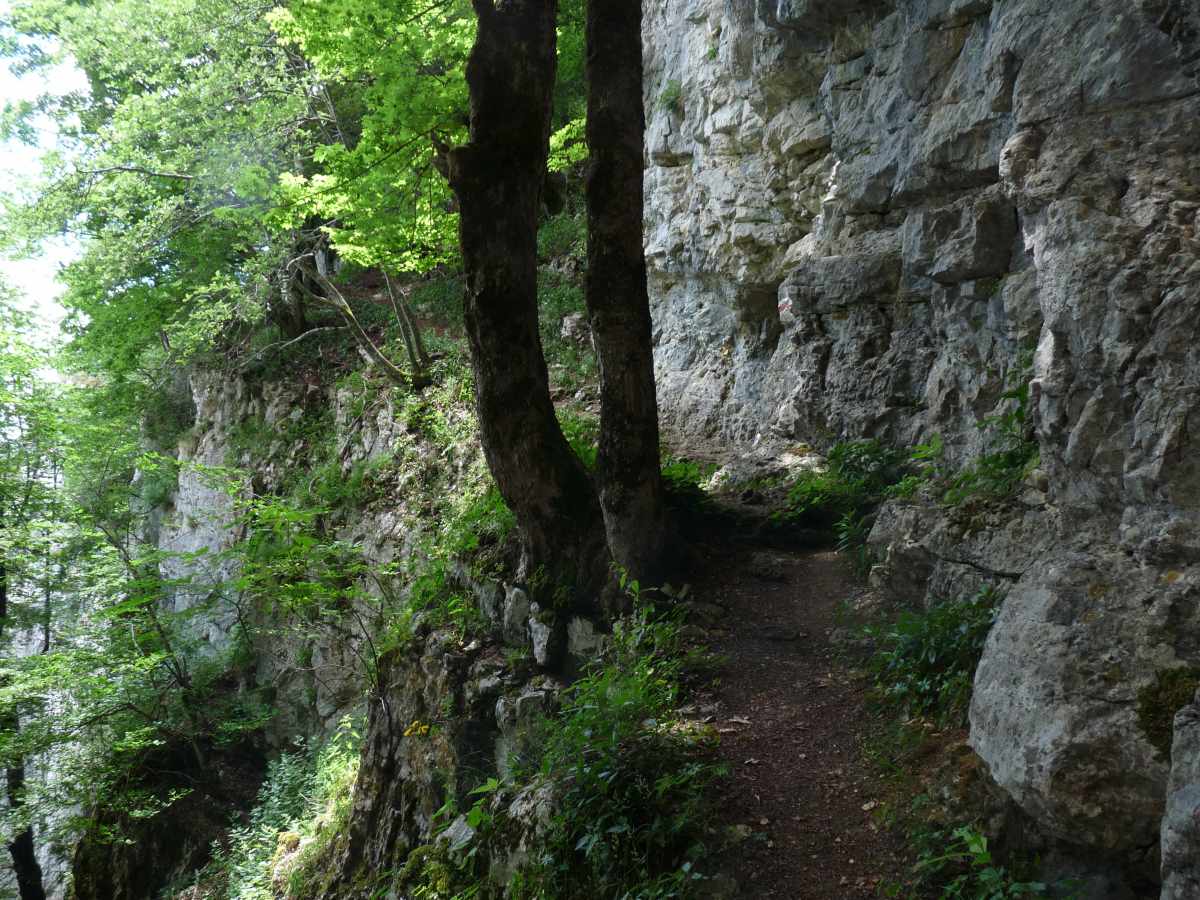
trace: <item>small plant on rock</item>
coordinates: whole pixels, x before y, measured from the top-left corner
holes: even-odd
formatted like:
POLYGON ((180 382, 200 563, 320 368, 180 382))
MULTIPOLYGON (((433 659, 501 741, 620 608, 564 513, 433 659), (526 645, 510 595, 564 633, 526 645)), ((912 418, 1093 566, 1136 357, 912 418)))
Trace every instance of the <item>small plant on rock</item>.
POLYGON ((1010 388, 1000 396, 1007 404, 1002 412, 980 420, 976 427, 988 433, 988 450, 971 465, 950 479, 942 501, 949 506, 961 504, 970 497, 999 498, 1012 495, 1039 461, 1038 443, 1031 437, 1029 379, 1032 363, 1031 359, 1008 378, 1010 388))
POLYGON ((683 111, 682 98, 682 84, 677 78, 668 81, 659 97, 659 108, 682 116, 683 111))
POLYGON ((854 511, 847 511, 834 526, 837 539, 836 550, 846 557, 856 575, 861 578, 866 578, 876 558, 867 544, 871 529, 871 523, 866 517, 854 511))

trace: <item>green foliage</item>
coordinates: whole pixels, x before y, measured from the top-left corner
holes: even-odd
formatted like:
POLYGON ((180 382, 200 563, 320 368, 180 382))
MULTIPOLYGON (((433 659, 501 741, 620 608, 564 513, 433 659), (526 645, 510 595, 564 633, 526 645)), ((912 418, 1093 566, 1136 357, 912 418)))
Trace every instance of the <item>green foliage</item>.
POLYGON ((484 548, 501 547, 515 529, 515 518, 495 486, 490 486, 487 490, 467 502, 462 511, 446 529, 442 545, 447 553, 456 558, 476 558, 484 548))
POLYGON ((987 637, 1003 598, 994 588, 986 587, 971 597, 936 603, 923 612, 904 611, 893 623, 880 626, 867 626, 864 633, 875 642, 875 650, 867 664, 877 693, 885 702, 901 709, 909 716, 929 716, 941 722, 959 724, 965 721, 975 671, 987 637))
MULTIPOLYGON (((551 134, 547 167, 550 172, 559 172, 578 167, 587 159, 588 153, 585 136, 586 119, 582 116, 578 116, 551 134)), ((559 85, 564 84, 560 71, 559 85)))
POLYGON ((561 339, 561 321, 567 314, 584 312, 585 306, 583 290, 579 280, 547 269, 539 273, 538 289, 540 337, 554 385, 562 390, 574 391, 596 381, 598 372, 596 360, 590 342, 577 343, 561 339))
POLYGON ((453 627, 463 638, 484 632, 486 622, 473 596, 456 573, 460 566, 465 566, 470 575, 477 578, 493 577, 508 566, 513 548, 510 538, 515 534, 515 518, 492 483, 488 482, 467 489, 454 507, 447 510, 438 532, 425 545, 421 557, 408 565, 408 615, 393 623, 387 638, 387 646, 402 646, 412 636, 411 615, 420 611, 431 624, 453 627))
POLYGON ((784 508, 772 514, 773 521, 805 527, 828 528, 839 518, 860 505, 866 499, 854 486, 847 483, 828 470, 809 469, 798 475, 788 489, 784 508))
POLYGON ((144 509, 151 510, 163 506, 178 488, 178 467, 173 458, 147 454, 139 460, 137 477, 138 481, 138 497, 144 509))
MULTIPOLYGON (((298 0, 285 5, 227 0, 111 0, 81 5, 68 0, 20 0, 0 20, 4 45, 29 69, 55 62, 50 44, 87 74, 87 91, 53 92, 33 103, 9 104, 0 120, 5 133, 34 139, 39 115, 49 115, 67 139, 43 159, 45 172, 29 203, 17 203, 5 236, 23 252, 48 235, 68 231, 82 247, 82 256, 63 271, 73 366, 147 395, 177 362, 233 356, 246 345, 256 354, 287 343, 312 326, 328 327, 329 313, 300 289, 300 264, 328 246, 344 262, 410 276, 457 263, 456 207, 440 167, 447 147, 466 142, 468 115, 464 67, 475 34, 475 15, 469 1, 298 0), (264 345, 253 334, 267 319, 274 341, 264 345)), ((553 167, 574 167, 587 155, 583 134, 583 3, 571 0, 559 5, 559 78, 554 98, 553 167)), ((577 224, 564 219, 548 229, 566 239, 577 224)), ((317 335, 294 349, 311 351, 327 340, 317 335)))
MULTIPOLYGON (((21 564, 28 556, 27 551, 40 544, 30 527, 53 513, 56 503, 55 481, 64 462, 62 446, 62 404, 68 402, 63 392, 48 383, 41 371, 49 362, 45 351, 33 342, 33 321, 14 306, 12 294, 0 283, 0 456, 0 549, 8 577, 20 584, 21 564)), ((16 601, 21 593, 10 583, 10 591, 16 601)), ((5 623, 0 618, 0 635, 5 623)))
POLYGON ((557 417, 565 438, 577 456, 589 470, 595 469, 598 453, 599 421, 594 417, 583 415, 567 407, 557 410, 557 417))
POLYGON ((877 438, 839 443, 833 446, 828 453, 829 470, 844 482, 855 487, 867 496, 876 497, 895 481, 897 468, 904 456, 902 451, 882 444, 877 438))
POLYGON ((413 284, 410 302, 415 309, 444 318, 457 319, 461 314, 464 287, 461 273, 455 271, 439 270, 413 284))
POLYGON ((1187 667, 1179 667, 1158 672, 1155 682, 1139 690, 1137 711, 1139 727, 1162 760, 1170 761, 1174 718, 1179 710, 1192 702, 1200 685, 1200 670, 1187 667))
POLYGON ((150 448, 167 452, 174 451, 179 436, 194 425, 194 409, 190 392, 180 390, 164 389, 149 395, 142 418, 145 438, 150 448))
MULTIPOLYGON (((918 878, 912 897, 936 896, 941 900, 1008 900, 1012 898, 1063 896, 1057 885, 1053 893, 1046 883, 1021 879, 1009 866, 1001 865, 990 851, 988 837, 972 826, 961 826, 950 832, 937 831, 924 835, 920 857, 915 869, 918 878)), ((884 891, 884 896, 895 897, 901 896, 902 889, 897 886, 884 891)))
POLYGON ((943 498, 945 505, 959 505, 971 497, 1002 498, 1013 494, 1039 461, 1039 449, 1036 441, 1030 437, 1029 406, 1029 375, 1032 362, 1031 356, 1008 377, 1009 389, 1000 396, 1006 405, 1002 413, 982 418, 976 427, 988 434, 988 450, 969 466, 949 479, 943 498))
POLYGON ((517 897, 679 897, 701 878, 697 866, 704 854, 704 839, 710 811, 706 792, 721 772, 709 753, 709 736, 682 722, 676 712, 681 661, 678 614, 658 614, 640 604, 637 614, 616 624, 608 654, 571 687, 560 714, 547 725, 540 776, 560 789, 556 814, 530 867, 521 872, 516 887, 517 897))
POLYGON ((667 82, 659 96, 658 104, 659 108, 679 115, 683 115, 682 94, 682 83, 675 78, 667 82))
POLYGON ((47 36, 87 74, 90 91, 44 97, 33 109, 51 116, 68 139, 65 150, 44 156, 45 175, 35 203, 16 212, 11 224, 15 239, 32 242, 62 229, 75 234, 83 244, 83 256, 63 272, 75 362, 126 379, 139 379, 177 355, 187 356, 207 347, 230 322, 259 322, 272 299, 271 280, 290 248, 290 235, 262 225, 280 199, 277 178, 299 158, 307 158, 322 123, 312 108, 317 93, 311 71, 280 47, 265 20, 270 3, 235 4, 226 0, 173 0, 166 4, 127 0, 81 5, 61 0, 26 0, 11 5, 5 23, 25 58, 35 66, 51 61, 41 48, 47 36))
POLYGON ((875 560, 867 542, 871 529, 871 523, 869 519, 855 511, 851 510, 843 514, 833 528, 837 539, 836 546, 837 551, 846 557, 855 573, 859 578, 866 578, 875 560))
POLYGON ((295 227, 311 216, 335 223, 327 229, 339 254, 356 263, 402 271, 421 271, 454 258, 456 218, 450 211, 451 190, 433 165, 436 153, 431 134, 452 145, 465 139, 467 100, 463 69, 475 34, 475 18, 465 0, 432 5, 415 1, 383 3, 378 0, 341 0, 335 3, 301 0, 274 11, 270 20, 286 42, 310 61, 321 80, 334 130, 314 151, 315 171, 288 172, 281 182, 288 204, 285 224, 295 227))
POLYGON ((567 210, 544 221, 538 230, 538 259, 544 261, 558 260, 564 257, 573 257, 580 260, 586 257, 586 217, 578 212, 567 210))
POLYGON ((826 467, 806 469, 796 476, 788 488, 784 507, 771 514, 775 523, 832 531, 839 521, 846 521, 847 516, 860 518, 881 501, 887 490, 899 477, 899 465, 903 453, 874 439, 838 443, 829 450, 826 467))
POLYGON ((664 485, 668 491, 684 493, 701 490, 701 486, 711 477, 717 468, 715 464, 668 456, 664 459, 661 469, 664 485))
POLYGON ((880 501, 886 488, 898 477, 899 452, 873 439, 836 444, 830 449, 826 467, 808 469, 796 476, 788 489, 784 506, 772 515, 773 522, 806 528, 832 529, 839 520, 849 514, 860 516, 880 501))
POLYGON ((232 827, 227 842, 213 846, 213 860, 195 876, 195 883, 230 900, 275 900, 277 883, 286 883, 289 897, 301 898, 314 896, 331 845, 342 837, 349 819, 352 790, 358 768, 361 738, 358 727, 347 718, 330 740, 322 745, 301 743, 296 751, 282 754, 272 761, 247 824, 232 827))
POLYGON ((698 516, 710 512, 712 508, 711 500, 703 485, 711 478, 717 467, 713 464, 682 458, 676 458, 668 455, 664 457, 661 468, 666 504, 677 514, 698 516))
MULTIPOLYGON (((283 181, 293 223, 313 214, 332 224, 327 228, 340 255, 355 262, 403 271, 423 271, 456 258, 456 224, 449 188, 434 165, 438 152, 431 135, 447 146, 465 142, 468 109, 464 67, 475 35, 475 18, 467 0, 432 5, 415 0, 397 3, 378 0, 301 0, 273 13, 271 21, 282 35, 311 62, 325 85, 339 134, 314 150, 318 171, 289 173, 283 181), (349 106, 346 122, 337 115, 349 106)), ((563 4, 560 13, 559 62, 560 79, 554 102, 555 156, 561 158, 580 143, 570 128, 582 112, 582 4, 574 0, 563 4)))

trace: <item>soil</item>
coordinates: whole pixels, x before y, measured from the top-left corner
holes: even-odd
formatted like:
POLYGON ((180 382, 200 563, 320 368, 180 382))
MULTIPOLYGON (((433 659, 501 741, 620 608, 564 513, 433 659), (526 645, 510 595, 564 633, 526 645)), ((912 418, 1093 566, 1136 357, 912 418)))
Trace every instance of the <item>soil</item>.
POLYGON ((910 867, 901 841, 874 820, 883 789, 861 746, 874 721, 866 705, 866 685, 850 671, 852 664, 830 639, 837 634, 839 604, 862 591, 839 556, 831 551, 748 550, 728 547, 712 555, 703 577, 695 584, 697 601, 718 604, 728 612, 712 634, 711 647, 728 658, 709 702, 697 705, 720 733, 720 751, 731 772, 718 801, 726 832, 743 836, 726 854, 722 868, 737 882, 732 897, 826 900, 876 896, 880 883, 900 878, 910 867))

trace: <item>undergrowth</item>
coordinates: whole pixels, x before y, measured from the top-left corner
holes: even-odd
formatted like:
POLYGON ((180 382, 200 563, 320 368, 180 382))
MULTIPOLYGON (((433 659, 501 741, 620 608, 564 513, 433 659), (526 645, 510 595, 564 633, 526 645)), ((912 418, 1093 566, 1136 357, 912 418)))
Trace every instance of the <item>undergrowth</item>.
POLYGON ((788 484, 784 503, 770 517, 776 528, 789 529, 799 528, 827 533, 833 537, 838 551, 844 556, 859 577, 865 578, 875 560, 867 544, 875 511, 902 476, 906 453, 874 439, 838 443, 829 450, 825 466, 803 471, 788 484))
POLYGON ((891 898, 936 898, 940 900, 1009 900, 1019 898, 1056 896, 1064 899, 1060 884, 1053 893, 1046 883, 1032 879, 1028 873, 1034 864, 1028 860, 1012 860, 1003 865, 995 856, 989 846, 989 838, 973 825, 965 825, 950 829, 927 829, 913 836, 919 850, 913 881, 907 885, 893 883, 882 886, 881 895, 891 898))
POLYGON ((193 884, 203 889, 204 895, 239 900, 275 900, 280 884, 286 885, 289 897, 308 897, 320 872, 317 863, 344 832, 349 820, 351 792, 358 768, 360 735, 356 726, 347 718, 330 740, 322 745, 300 744, 295 751, 281 754, 271 764, 247 823, 231 829, 227 841, 214 845, 210 863, 196 875, 193 884))
POLYGON ((702 859, 711 810, 706 791, 722 772, 711 756, 712 734, 680 719, 677 712, 683 656, 680 639, 681 616, 675 611, 659 614, 641 603, 638 612, 617 624, 608 653, 571 687, 559 716, 547 724, 538 778, 557 787, 557 811, 531 865, 519 875, 517 898, 575 897, 662 898, 683 896, 701 877, 698 866, 702 859))
POLYGON ((772 519, 778 524, 826 530, 832 530, 837 522, 848 515, 861 516, 881 500, 886 489, 900 477, 898 466, 904 458, 903 452, 885 445, 876 439, 837 443, 829 452, 825 467, 805 470, 794 478, 788 488, 783 506, 772 514, 772 519))
POLYGON ((1013 495, 1040 461, 1039 448, 1033 436, 1029 387, 1033 357, 1027 353, 1006 380, 1008 389, 1001 394, 1001 412, 981 418, 975 427, 985 434, 985 451, 965 466, 955 469, 945 461, 945 446, 940 435, 934 434, 927 443, 916 445, 909 454, 906 475, 887 489, 887 496, 895 498, 910 498, 926 485, 931 486, 933 493, 944 507, 960 506, 972 500, 999 500, 1013 495))
POLYGON ((986 587, 969 597, 934 603, 926 610, 901 612, 891 623, 868 625, 862 630, 876 647, 866 663, 878 699, 906 717, 924 716, 946 725, 965 725, 974 674, 1003 596, 997 589, 986 587))
MULTIPOLYGON (((984 587, 972 596, 936 603, 926 610, 902 612, 891 621, 863 625, 862 632, 874 646, 864 666, 872 682, 875 710, 881 721, 863 751, 881 777, 885 799, 876 814, 878 820, 903 835, 917 861, 904 881, 887 881, 879 887, 882 896, 907 900, 1004 900, 1042 896, 1070 897, 1068 884, 1050 886, 1032 877, 1037 861, 1017 856, 999 859, 991 847, 990 838, 977 823, 957 824, 933 798, 938 792, 923 784, 921 776, 931 769, 935 758, 961 743, 976 668, 1004 595, 993 587, 984 587)), ((956 779, 968 770, 955 763, 956 779)))
POLYGON ((681 615, 677 610, 656 611, 634 584, 628 584, 635 597, 635 612, 617 622, 605 651, 564 694, 560 708, 537 727, 532 749, 516 761, 510 777, 486 777, 463 798, 449 797, 439 815, 446 837, 416 850, 386 888, 429 900, 508 897, 523 900, 674 898, 690 896, 703 879, 700 869, 710 831, 712 809, 708 790, 723 773, 714 756, 712 730, 683 720, 678 713, 683 669, 689 656, 680 639, 681 615), (526 835, 527 857, 504 886, 495 882, 489 867, 489 848, 510 846, 516 832, 526 835), (509 818, 510 805, 517 796, 552 797, 550 818, 531 830, 529 821, 509 818), (450 833, 460 833, 463 823, 470 829, 467 839, 451 849, 450 833))

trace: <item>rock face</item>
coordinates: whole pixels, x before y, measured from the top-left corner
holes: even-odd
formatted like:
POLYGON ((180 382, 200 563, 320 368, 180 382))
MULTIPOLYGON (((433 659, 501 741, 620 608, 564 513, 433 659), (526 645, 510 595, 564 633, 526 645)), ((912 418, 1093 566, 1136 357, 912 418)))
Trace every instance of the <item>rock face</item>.
POLYGON ((1179 712, 1175 718, 1171 769, 1168 789, 1167 808, 1162 823, 1162 873, 1163 877, 1162 900, 1185 900, 1200 896, 1200 703, 1194 703, 1179 712))
MULTIPOLYGON (((399 872, 414 849, 435 842, 438 810, 449 797, 464 798, 481 781, 481 773, 504 772, 528 745, 536 722, 555 707, 563 683, 528 666, 514 668, 504 657, 502 645, 476 641, 464 647, 451 632, 421 629, 410 645, 382 658, 380 666, 380 700, 372 704, 348 834, 332 868, 337 874, 323 895, 330 900, 359 895, 353 888, 399 872)), ((470 825, 460 816, 438 840, 469 841, 470 825)), ((503 867, 505 858, 521 851, 521 841, 513 838, 494 849, 493 865, 503 867)), ((518 803, 509 814, 530 827, 535 827, 541 811, 520 810, 518 803)))
POLYGON ((951 510, 911 502, 883 511, 871 542, 889 557, 877 580, 914 602, 991 582, 1008 586, 1008 596, 977 675, 971 740, 999 784, 1051 835, 1085 856, 1119 858, 1135 891, 1157 879, 1158 839, 1169 774, 1137 726, 1136 697, 1163 669, 1200 663, 1200 465, 1189 445, 1200 402, 1200 11, 1185 0, 756 0, 666 0, 646 8, 646 246, 655 316, 656 364, 665 426, 684 442, 764 450, 872 435, 903 446, 942 436, 948 466, 963 465, 986 447, 988 417, 1007 409, 1004 392, 1025 384, 1029 393, 1028 431, 1041 452, 1038 476, 1008 507, 951 510))

